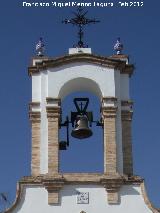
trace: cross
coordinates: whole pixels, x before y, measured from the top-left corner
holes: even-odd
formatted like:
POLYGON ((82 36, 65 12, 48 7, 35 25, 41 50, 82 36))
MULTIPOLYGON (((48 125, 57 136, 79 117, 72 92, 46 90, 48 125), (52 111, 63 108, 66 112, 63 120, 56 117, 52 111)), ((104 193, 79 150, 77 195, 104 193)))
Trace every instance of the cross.
POLYGON ((93 19, 86 18, 86 13, 87 15, 88 11, 83 11, 83 9, 80 5, 77 9, 77 12, 73 12, 75 16, 75 17, 70 19, 66 19, 61 23, 76 25, 78 28, 78 36, 79 40, 77 44, 73 46, 75 47, 84 48, 89 46, 84 45, 83 38, 84 35, 83 28, 85 25, 90 25, 88 24, 94 23, 94 24, 98 22, 100 22, 100 21, 93 19))
POLYGON ((85 113, 87 109, 89 103, 89 99, 87 98, 74 98, 74 103, 76 107, 77 111, 77 112, 81 113, 85 113))
POLYGON ((83 107, 83 106, 87 105, 85 104, 83 104, 82 102, 79 104, 81 108, 81 113, 83 110, 82 111, 83 107))

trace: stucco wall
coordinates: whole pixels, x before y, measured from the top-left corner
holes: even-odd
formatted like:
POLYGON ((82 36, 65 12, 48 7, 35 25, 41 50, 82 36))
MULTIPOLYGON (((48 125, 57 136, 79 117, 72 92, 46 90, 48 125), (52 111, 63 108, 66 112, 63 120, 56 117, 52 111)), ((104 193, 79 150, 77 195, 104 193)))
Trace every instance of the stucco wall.
POLYGON ((58 67, 48 69, 37 74, 32 75, 32 102, 40 102, 41 109, 41 128, 40 163, 40 173, 44 174, 48 172, 48 131, 46 111, 46 97, 59 98, 62 100, 66 96, 73 92, 80 91, 85 91, 90 92, 98 96, 101 101, 102 97, 118 97, 118 106, 117 121, 116 125, 117 133, 116 138, 117 142, 118 172, 121 173, 123 172, 122 142, 121 123, 121 100, 128 99, 129 97, 129 82, 128 75, 123 74, 121 76, 120 71, 94 64, 82 62, 75 62, 77 63, 72 63, 58 67))
MULTIPOLYGON (((96 83, 98 86, 95 90, 94 84, 90 84, 90 86, 86 85, 83 81, 76 81, 76 85, 73 85, 77 91, 83 91, 87 89, 89 92, 93 92, 95 95, 100 96, 109 96, 114 97, 115 95, 115 87, 114 70, 112 69, 86 63, 82 62, 84 63, 74 63, 67 65, 62 66, 60 67, 52 68, 49 70, 47 70, 48 76, 48 82, 46 86, 48 97, 52 97, 57 98, 57 97, 62 98, 66 95, 67 95, 72 91, 70 87, 69 87, 62 92, 61 88, 63 87, 65 83, 71 80, 78 78, 84 78, 89 79, 96 83), (99 91, 98 89, 99 86, 99 91)), ((41 94, 40 83, 40 76, 42 72, 40 73, 32 76, 32 101, 39 101, 40 99, 41 94)))

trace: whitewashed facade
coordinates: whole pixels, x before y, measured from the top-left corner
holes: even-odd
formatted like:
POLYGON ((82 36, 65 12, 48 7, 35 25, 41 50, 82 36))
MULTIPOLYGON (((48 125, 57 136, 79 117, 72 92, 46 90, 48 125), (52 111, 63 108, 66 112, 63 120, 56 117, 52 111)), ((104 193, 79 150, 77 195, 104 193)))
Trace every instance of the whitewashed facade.
POLYGON ((97 56, 92 54, 90 49, 83 49, 79 50, 70 48, 69 55, 53 59, 45 57, 37 57, 33 59, 33 64, 29 69, 29 73, 32 78, 32 102, 30 105, 30 114, 32 125, 32 175, 28 177, 24 177, 18 184, 17 195, 15 202, 10 209, 5 212, 22 213, 50 213, 54 212, 59 213, 83 213, 95 213, 99 212, 104 213, 152 213, 150 212, 158 213, 160 211, 152 206, 147 197, 145 190, 143 179, 134 175, 132 169, 132 163, 131 138, 125 135, 123 131, 123 127, 131 123, 132 107, 132 102, 129 95, 129 79, 133 72, 134 67, 128 63, 128 57, 123 55, 108 57, 97 56), (102 100, 102 117, 104 121, 104 174, 84 174, 86 173, 60 174, 58 171, 58 146, 57 131, 60 114, 60 101, 74 91, 86 91, 91 92, 97 96, 102 100), (115 129, 106 130, 105 120, 109 123, 108 119, 115 124, 115 129), (108 146, 108 139, 110 136, 105 137, 110 132, 115 134, 111 136, 115 142, 108 146), (122 113, 125 118, 126 123, 122 123, 122 113), (125 150, 124 146, 129 146, 129 152, 125 150), (107 156, 112 153, 110 157, 107 156), (112 164, 114 168, 112 171, 112 164))

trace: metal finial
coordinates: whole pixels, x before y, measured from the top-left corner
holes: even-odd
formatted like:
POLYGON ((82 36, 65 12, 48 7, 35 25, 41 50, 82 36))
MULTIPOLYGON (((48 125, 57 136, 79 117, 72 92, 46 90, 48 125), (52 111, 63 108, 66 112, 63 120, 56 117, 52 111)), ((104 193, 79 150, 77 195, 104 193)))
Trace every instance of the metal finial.
POLYGON ((77 9, 77 12, 73 12, 73 13, 75 16, 74 18, 68 19, 63 20, 62 23, 76 25, 78 28, 78 36, 79 40, 77 44, 73 46, 75 47, 84 48, 84 47, 88 47, 88 45, 85 45, 83 41, 84 32, 83 29, 84 26, 92 23, 96 24, 94 23, 101 22, 99 21, 94 19, 90 19, 86 18, 86 13, 87 15, 88 11, 83 11, 83 9, 80 5, 77 9))
POLYGON ((120 37, 118 38, 117 39, 117 40, 114 46, 114 50, 115 50, 117 55, 121 54, 123 49, 123 45, 120 41, 120 37))
POLYGON ((41 36, 40 38, 37 44, 36 43, 36 48, 37 56, 41 56, 40 57, 44 56, 44 52, 45 48, 44 49, 45 46, 43 42, 43 38, 41 36))

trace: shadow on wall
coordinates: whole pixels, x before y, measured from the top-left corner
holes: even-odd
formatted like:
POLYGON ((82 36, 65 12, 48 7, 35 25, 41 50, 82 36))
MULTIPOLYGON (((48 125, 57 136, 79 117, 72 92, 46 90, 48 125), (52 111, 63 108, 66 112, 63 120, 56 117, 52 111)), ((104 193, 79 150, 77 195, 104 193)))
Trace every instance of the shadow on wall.
POLYGON ((137 190, 130 186, 123 186, 120 191, 121 196, 130 195, 140 195, 140 194, 137 190))

